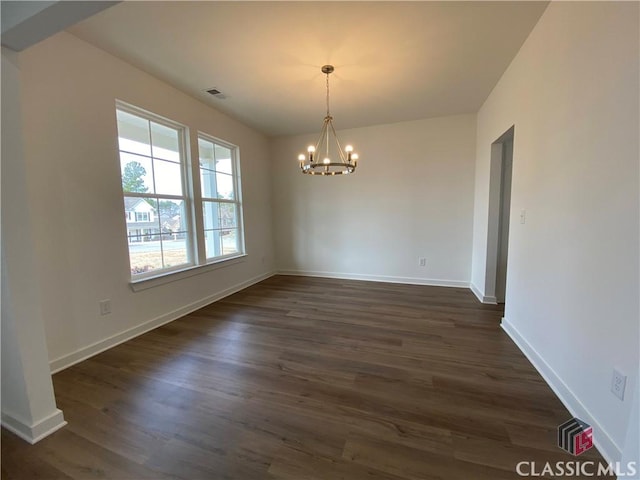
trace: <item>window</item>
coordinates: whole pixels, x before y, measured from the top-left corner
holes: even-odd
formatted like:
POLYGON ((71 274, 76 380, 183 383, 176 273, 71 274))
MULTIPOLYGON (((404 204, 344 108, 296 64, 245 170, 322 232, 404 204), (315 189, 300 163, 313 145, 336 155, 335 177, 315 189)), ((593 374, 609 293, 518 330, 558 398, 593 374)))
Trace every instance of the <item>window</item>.
POLYGON ((241 250, 242 240, 241 217, 241 207, 239 199, 238 178, 234 148, 200 133, 198 140, 200 176, 204 230, 205 253, 208 260, 238 254, 241 250))
POLYGON ((242 229, 242 219, 237 147, 203 134, 198 135, 199 176, 190 177, 191 161, 187 153, 189 133, 187 127, 118 101, 116 110, 119 152, 131 275, 133 280, 139 280, 239 256, 244 253, 242 229))

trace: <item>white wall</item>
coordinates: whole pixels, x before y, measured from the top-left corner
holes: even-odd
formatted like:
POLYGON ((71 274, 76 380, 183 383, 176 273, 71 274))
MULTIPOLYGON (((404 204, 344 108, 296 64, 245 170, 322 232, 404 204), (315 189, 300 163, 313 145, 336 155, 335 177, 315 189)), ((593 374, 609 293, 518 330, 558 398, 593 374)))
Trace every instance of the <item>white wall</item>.
POLYGON ((155 324, 175 318, 198 305, 211 301, 233 288, 262 278, 274 270, 267 138, 134 67, 66 33, 61 33, 21 53, 25 154, 29 207, 33 213, 34 255, 40 281, 49 355, 53 368, 59 368, 155 324), (198 129, 240 146, 247 256, 245 261, 220 269, 135 293, 131 289, 117 145, 115 99, 120 99, 186 125, 190 128, 192 153, 196 152, 194 139, 198 129), (100 317, 98 301, 112 299, 112 315, 100 317))
MULTIPOLYGON (((632 400, 630 398, 632 411, 628 424, 628 428, 621 460, 622 465, 626 466, 631 462, 635 462, 636 471, 636 475, 632 476, 633 480, 640 480, 640 395, 637 388, 632 400)), ((631 480, 631 476, 626 478, 631 480)), ((631 397, 632 392, 629 393, 631 397)))
POLYGON ((469 286, 472 228, 475 133, 475 115, 462 115, 339 131, 338 135, 343 145, 351 142, 360 156, 358 170, 353 176, 321 177, 301 174, 296 157, 311 143, 315 144, 317 134, 276 138, 272 144, 274 215, 274 228, 278 267, 280 271, 393 281, 469 286), (419 256, 427 257, 427 268, 418 266, 419 256))
POLYGON ((632 393, 638 389, 639 313, 639 254, 638 41, 638 3, 613 2, 552 2, 478 114, 472 283, 483 293, 486 249, 490 144, 515 123, 511 222, 505 326, 574 413, 595 426, 595 440, 607 458, 618 460, 630 425, 632 393), (627 398, 623 403, 609 392, 613 366, 629 375, 627 398), (520 209, 526 209, 526 224, 519 223, 520 209))
POLYGON ((49 372, 44 326, 40 304, 40 292, 35 261, 32 257, 32 213, 28 206, 21 125, 20 82, 19 62, 16 54, 2 48, 2 146, 1 150, 2 166, 2 252, 1 358, 2 368, 2 425, 31 443, 65 424, 62 412, 56 408, 52 382, 49 372))

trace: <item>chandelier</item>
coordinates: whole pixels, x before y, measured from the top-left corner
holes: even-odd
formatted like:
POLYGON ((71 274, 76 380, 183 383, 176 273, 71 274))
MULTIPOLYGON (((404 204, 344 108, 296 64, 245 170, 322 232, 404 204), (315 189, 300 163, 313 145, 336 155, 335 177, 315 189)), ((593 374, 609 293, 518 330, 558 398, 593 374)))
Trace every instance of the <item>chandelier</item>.
POLYGON ((357 166, 358 154, 354 152, 352 145, 347 145, 343 150, 338 139, 333 123, 333 118, 330 113, 329 102, 329 76, 334 70, 333 65, 324 65, 321 70, 326 76, 326 103, 327 109, 326 114, 318 140, 315 146, 311 145, 307 148, 308 155, 300 154, 298 157, 302 173, 313 175, 334 175, 349 174, 354 172, 357 166), (331 137, 333 137, 333 142, 331 142, 331 137))

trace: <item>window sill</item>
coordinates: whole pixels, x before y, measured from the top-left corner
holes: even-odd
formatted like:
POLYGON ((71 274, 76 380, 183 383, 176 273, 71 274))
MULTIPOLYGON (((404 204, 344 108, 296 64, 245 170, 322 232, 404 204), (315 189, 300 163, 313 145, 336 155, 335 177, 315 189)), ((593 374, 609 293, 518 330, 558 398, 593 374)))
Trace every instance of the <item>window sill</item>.
POLYGON ((146 290, 151 288, 205 273, 222 268, 244 262, 247 254, 242 254, 235 256, 221 259, 205 265, 190 266, 184 269, 160 274, 159 275, 137 280, 131 280, 130 285, 131 289, 135 292, 146 290))

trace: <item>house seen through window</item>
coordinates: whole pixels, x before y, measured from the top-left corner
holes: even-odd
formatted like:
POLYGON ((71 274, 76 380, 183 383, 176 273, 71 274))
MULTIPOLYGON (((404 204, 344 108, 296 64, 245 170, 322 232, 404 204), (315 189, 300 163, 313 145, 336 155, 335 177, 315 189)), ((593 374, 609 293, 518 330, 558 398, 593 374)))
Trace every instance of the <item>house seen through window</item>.
POLYGON ((118 140, 130 266, 133 279, 141 279, 237 256, 243 253, 242 222, 236 147, 202 134, 198 136, 199 176, 193 182, 188 174, 190 163, 187 153, 188 131, 186 127, 127 105, 118 103, 117 112, 118 140))

